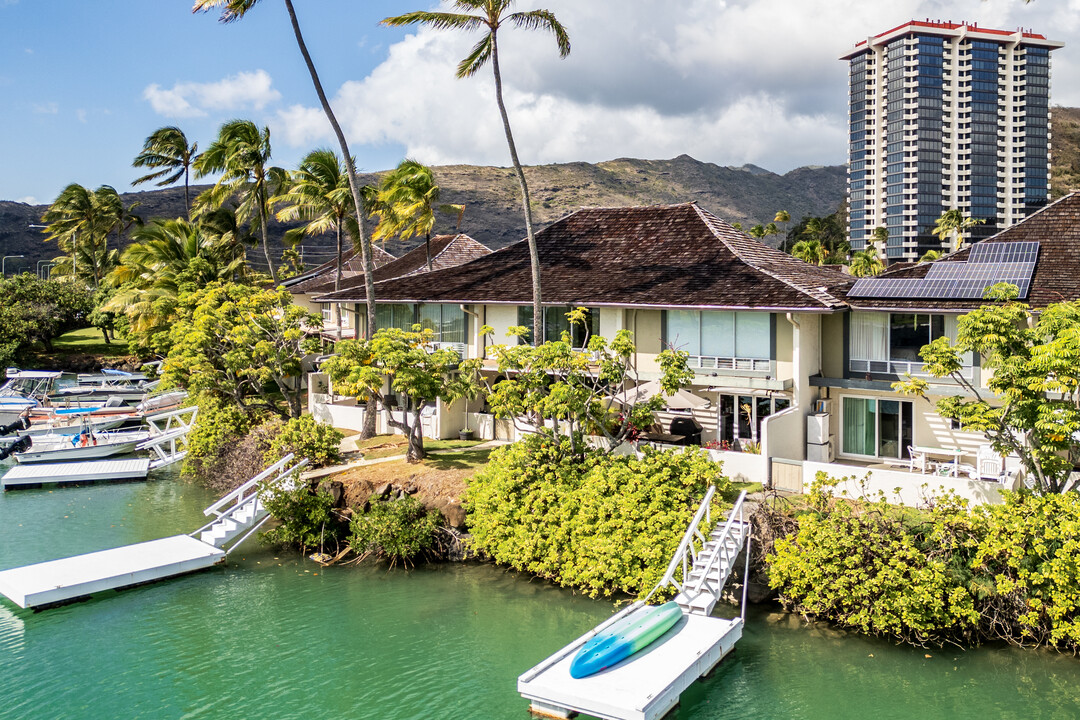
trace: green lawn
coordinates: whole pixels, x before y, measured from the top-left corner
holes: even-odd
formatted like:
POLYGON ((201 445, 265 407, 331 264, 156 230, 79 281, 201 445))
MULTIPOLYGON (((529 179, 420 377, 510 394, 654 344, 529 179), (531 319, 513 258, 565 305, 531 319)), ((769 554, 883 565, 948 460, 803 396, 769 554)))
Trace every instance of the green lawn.
MULTIPOLYGON (((373 459, 404 455, 407 449, 407 444, 404 435, 380 435, 370 439, 357 442, 357 446, 366 459, 373 459)), ((449 450, 457 450, 470 448, 484 441, 478 440, 471 441, 449 440, 436 440, 424 439, 424 447, 426 452, 449 450)))
POLYGON ((121 338, 114 339, 111 344, 105 344, 102 333, 99 329, 91 327, 69 332, 53 340, 53 347, 55 352, 65 354, 83 354, 100 355, 113 357, 120 356, 125 356, 129 354, 126 341, 121 338))

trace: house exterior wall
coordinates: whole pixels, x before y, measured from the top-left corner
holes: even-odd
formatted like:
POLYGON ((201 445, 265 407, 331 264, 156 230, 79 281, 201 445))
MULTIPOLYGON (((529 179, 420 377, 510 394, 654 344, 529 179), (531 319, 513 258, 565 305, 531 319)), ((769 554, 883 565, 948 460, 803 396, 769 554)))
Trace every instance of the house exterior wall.
POLYGON ((821 320, 821 341, 822 371, 824 376, 834 378, 845 378, 846 342, 844 327, 844 320, 846 313, 836 313, 823 316, 821 320))

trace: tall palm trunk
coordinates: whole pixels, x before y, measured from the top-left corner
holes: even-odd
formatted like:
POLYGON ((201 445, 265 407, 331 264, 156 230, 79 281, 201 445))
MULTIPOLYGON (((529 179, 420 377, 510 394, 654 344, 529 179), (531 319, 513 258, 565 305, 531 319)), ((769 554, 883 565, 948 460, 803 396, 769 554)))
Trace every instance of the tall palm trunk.
POLYGON ((191 208, 189 182, 190 163, 185 164, 184 172, 185 188, 185 197, 187 220, 191 222, 191 208))
MULTIPOLYGON (((336 223, 336 241, 337 253, 336 270, 334 288, 335 292, 339 291, 342 278, 342 231, 343 219, 339 217, 336 223)), ((341 341, 343 332, 341 306, 339 302, 334 305, 337 328, 337 339, 341 341)))
POLYGON ((512 161, 519 182, 525 216, 527 239, 530 257, 533 291, 533 344, 538 345, 543 343, 543 316, 541 304, 541 286, 539 258, 533 230, 531 203, 526 180, 519 160, 503 98, 496 33, 491 31, 492 44, 492 58, 497 102, 502 119, 512 161))
POLYGON ((427 260, 427 267, 429 272, 433 270, 433 264, 432 259, 430 242, 431 234, 430 230, 428 230, 425 235, 426 256, 427 260))
MULTIPOLYGON (((284 0, 294 32, 297 43, 303 57, 324 112, 334 131, 344 158, 358 221, 362 259, 364 268, 367 316, 365 331, 365 337, 370 340, 376 329, 376 323, 373 254, 369 237, 367 236, 363 202, 354 164, 346 139, 326 96, 317 72, 306 46, 293 5, 292 0, 284 0)), ((375 399, 370 399, 367 405, 364 424, 361 434, 361 438, 369 438, 375 435, 375 399)))
POLYGON ((265 259, 266 259, 273 284, 276 288, 278 282, 277 274, 271 256, 269 248, 267 223, 268 221, 266 210, 266 206, 265 189, 259 194, 258 203, 259 201, 260 231, 265 259))

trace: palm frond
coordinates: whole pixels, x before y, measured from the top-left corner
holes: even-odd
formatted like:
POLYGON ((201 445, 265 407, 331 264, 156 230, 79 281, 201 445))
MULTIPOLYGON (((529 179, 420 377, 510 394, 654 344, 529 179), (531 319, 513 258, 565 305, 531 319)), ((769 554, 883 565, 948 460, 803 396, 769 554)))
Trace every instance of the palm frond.
POLYGON ((555 37, 560 57, 565 58, 570 52, 571 48, 569 36, 565 28, 557 19, 553 13, 547 10, 535 10, 531 11, 514 13, 507 16, 504 20, 511 23, 516 27, 528 30, 549 30, 555 37))
POLYGON ((479 16, 466 14, 423 11, 415 11, 401 15, 384 18, 380 24, 392 27, 397 27, 418 24, 427 25, 437 29, 456 29, 471 30, 480 28, 487 24, 485 18, 479 16))
POLYGON ((456 69, 456 77, 461 78, 470 77, 478 72, 490 59, 494 48, 493 35, 490 33, 484 37, 458 65, 456 69))

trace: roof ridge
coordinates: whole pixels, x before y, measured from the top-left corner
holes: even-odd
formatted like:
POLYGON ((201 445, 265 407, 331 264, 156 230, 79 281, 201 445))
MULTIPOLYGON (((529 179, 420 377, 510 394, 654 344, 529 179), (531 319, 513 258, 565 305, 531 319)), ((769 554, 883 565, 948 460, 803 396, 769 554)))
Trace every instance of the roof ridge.
MULTIPOLYGON (((824 290, 827 286, 821 284, 820 289, 802 287, 772 271, 762 267, 746 258, 714 227, 713 221, 723 223, 736 232, 741 232, 715 215, 701 208, 695 203, 690 203, 715 236, 743 263, 790 287, 798 292, 830 307, 842 306, 846 303, 824 290)), ((795 262, 802 262, 780 251, 761 243, 748 234, 743 232, 746 239, 759 245, 766 250, 781 254, 795 262)))

